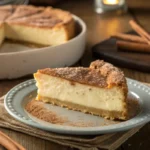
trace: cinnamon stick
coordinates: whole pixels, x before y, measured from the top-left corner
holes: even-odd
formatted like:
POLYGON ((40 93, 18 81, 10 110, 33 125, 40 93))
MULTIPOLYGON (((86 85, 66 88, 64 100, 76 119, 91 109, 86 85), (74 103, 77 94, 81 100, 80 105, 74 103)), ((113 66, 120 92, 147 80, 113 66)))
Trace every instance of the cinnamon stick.
POLYGON ((149 45, 150 43, 150 35, 145 31, 147 30, 145 30, 133 20, 132 20, 130 21, 129 22, 129 23, 133 29, 134 30, 145 40, 149 45))
POLYGON ((0 134, 0 145, 1 145, 7 149, 10 150, 19 150, 15 144, 7 139, 7 138, 0 134))
POLYGON ((116 43, 118 48, 120 49, 118 50, 124 50, 134 52, 143 52, 144 53, 145 52, 150 53, 150 45, 139 43, 130 42, 124 41, 117 41, 116 43))
POLYGON ((1 145, 7 149, 10 150, 27 150, 25 148, 13 140, 5 134, 4 133, 0 131, 0 145, 1 145))
POLYGON ((119 39, 133 42, 145 43, 146 45, 147 41, 140 37, 140 36, 128 34, 121 33, 117 33, 117 34, 110 36, 117 39, 119 39))

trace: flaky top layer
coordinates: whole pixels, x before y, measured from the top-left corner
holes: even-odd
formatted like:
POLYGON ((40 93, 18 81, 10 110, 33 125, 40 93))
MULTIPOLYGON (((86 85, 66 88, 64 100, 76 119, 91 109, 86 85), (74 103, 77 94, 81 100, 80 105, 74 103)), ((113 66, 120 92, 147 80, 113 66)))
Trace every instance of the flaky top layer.
POLYGON ((100 61, 101 60, 97 60, 95 61, 90 64, 90 68, 93 69, 98 69, 101 75, 107 78, 107 84, 109 85, 114 84, 119 85, 126 84, 126 80, 124 75, 122 71, 118 68, 109 63, 107 63, 102 60, 100 61))
POLYGON ((63 68, 54 68, 56 69, 48 68, 37 71, 40 73, 45 74, 66 79, 70 81, 96 86, 104 88, 109 88, 115 85, 119 86, 125 89, 127 89, 126 80, 123 73, 117 68, 110 64, 103 61, 101 61, 97 60, 97 61, 91 63, 90 67, 88 68, 79 67, 75 68, 67 68, 69 67, 63 68))
POLYGON ((29 26, 33 26, 45 28, 43 27, 49 27, 51 28, 57 26, 55 25, 60 25, 69 23, 69 22, 73 21, 73 17, 72 16, 69 12, 58 9, 55 9, 51 7, 37 7, 30 5, 9 5, 5 6, 0 6, 0 22, 5 22, 15 24, 21 24, 29 26))

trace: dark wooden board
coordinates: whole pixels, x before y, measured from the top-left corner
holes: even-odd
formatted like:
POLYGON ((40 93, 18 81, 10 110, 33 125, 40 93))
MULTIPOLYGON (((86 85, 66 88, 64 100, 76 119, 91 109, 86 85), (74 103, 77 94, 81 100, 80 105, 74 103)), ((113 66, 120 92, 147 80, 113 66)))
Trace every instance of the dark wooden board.
POLYGON ((116 39, 112 38, 109 39, 95 45, 92 49, 93 56, 96 58, 102 59, 115 65, 126 68, 133 69, 144 72, 150 72, 150 53, 143 53, 133 52, 121 51, 117 49, 116 43, 116 39))

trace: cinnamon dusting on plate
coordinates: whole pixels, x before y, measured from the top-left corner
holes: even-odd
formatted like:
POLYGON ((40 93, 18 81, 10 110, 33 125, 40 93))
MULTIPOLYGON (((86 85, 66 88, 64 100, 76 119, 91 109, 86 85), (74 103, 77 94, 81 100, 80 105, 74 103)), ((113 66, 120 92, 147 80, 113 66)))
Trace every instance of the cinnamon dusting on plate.
POLYGON ((53 124, 62 124, 68 121, 66 117, 64 117, 58 116, 56 112, 52 111, 49 110, 44 108, 44 104, 43 103, 38 101, 33 100, 29 102, 26 107, 27 112, 28 112, 39 119, 43 120, 44 121, 49 122, 53 124))

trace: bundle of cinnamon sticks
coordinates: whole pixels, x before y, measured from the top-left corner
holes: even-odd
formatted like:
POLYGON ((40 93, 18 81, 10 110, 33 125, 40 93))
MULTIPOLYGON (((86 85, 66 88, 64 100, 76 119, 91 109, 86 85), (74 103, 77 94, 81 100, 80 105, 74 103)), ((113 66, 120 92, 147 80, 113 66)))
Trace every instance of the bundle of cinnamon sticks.
POLYGON ((13 140, 5 134, 4 133, 0 131, 0 145, 7 149, 8 150, 27 150, 25 148, 13 140))
POLYGON ((139 35, 135 35, 120 33, 110 36, 117 39, 117 42, 116 43, 119 50, 135 52, 143 52, 150 53, 150 37, 149 33, 133 20, 129 21, 129 23, 134 31, 139 35))

